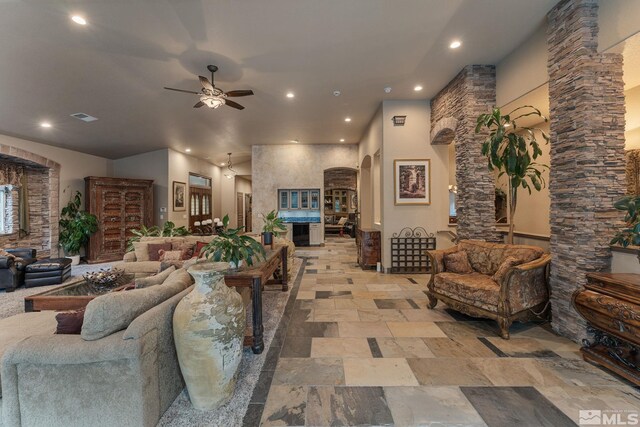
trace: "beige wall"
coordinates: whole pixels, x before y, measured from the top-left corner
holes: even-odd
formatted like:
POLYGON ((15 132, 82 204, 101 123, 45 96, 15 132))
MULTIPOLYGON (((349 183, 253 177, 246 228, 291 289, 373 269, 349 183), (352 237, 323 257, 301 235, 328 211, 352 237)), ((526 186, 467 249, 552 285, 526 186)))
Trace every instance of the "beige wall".
MULTIPOLYGON (((257 214, 265 213, 278 208, 277 201, 277 190, 283 188, 321 188, 321 194, 324 194, 324 170, 339 167, 345 167, 354 168, 358 163, 358 146, 353 144, 333 145, 299 145, 253 145, 252 150, 252 183, 253 205, 253 225, 256 230, 261 229, 263 223, 257 214)), ((322 214, 320 219, 325 220, 322 214)))
MULTIPOLYGON (((251 181, 244 178, 238 177, 235 178, 235 183, 236 187, 235 190, 236 194, 241 193, 243 194, 243 200, 241 210, 242 208, 243 216, 247 207, 245 202, 247 197, 244 197, 247 194, 252 194, 252 186, 251 181)), ((246 217, 245 220, 245 224, 237 224, 237 226, 241 226, 246 224, 246 217)), ((236 204, 236 219, 237 217, 237 202, 236 204)))
POLYGON ((60 206, 61 208, 68 203, 70 196, 77 191, 81 191, 84 197, 84 177, 89 176, 112 176, 112 160, 104 158, 26 140, 0 134, 0 144, 16 147, 33 153, 54 161, 61 165, 60 176, 60 206))
POLYGON ((599 27, 598 40, 598 50, 603 51, 608 49, 623 40, 640 31, 640 2, 635 0, 599 0, 599 6, 598 23, 599 27))
POLYGON ((145 179, 151 179, 154 181, 153 186, 153 220, 155 225, 161 225, 168 220, 168 210, 172 207, 169 203, 169 199, 170 191, 168 183, 168 170, 169 154, 167 149, 163 149, 119 159, 113 161, 113 173, 115 177, 145 179), (165 212, 160 211, 161 208, 165 208, 165 212))
POLYGON ((373 217, 374 206, 373 183, 374 179, 373 172, 373 164, 375 153, 382 149, 383 139, 382 103, 368 125, 358 146, 358 163, 360 166, 360 175, 358 180, 359 190, 359 197, 360 223, 362 228, 367 228, 382 229, 382 225, 374 224, 373 217), (367 157, 366 164, 363 163, 367 157), (369 167, 362 167, 368 165, 369 167))
POLYGON ((496 104, 502 106, 518 98, 524 94, 538 87, 548 81, 547 65, 546 22, 537 29, 535 33, 496 65, 496 104))
MULTIPOLYGON (((431 145, 429 137, 430 123, 430 102, 426 101, 383 101, 383 156, 382 160, 383 226, 382 238, 383 250, 382 261, 385 268, 391 267, 390 238, 404 227, 424 227, 428 232, 436 234, 440 230, 446 230, 448 226, 449 147, 445 145, 431 145), (430 159, 431 205, 399 206, 394 205, 394 163, 395 159, 430 159), (405 126, 393 126, 391 118, 395 115, 407 115, 405 126)), ((446 239, 438 239, 444 245, 446 239)))

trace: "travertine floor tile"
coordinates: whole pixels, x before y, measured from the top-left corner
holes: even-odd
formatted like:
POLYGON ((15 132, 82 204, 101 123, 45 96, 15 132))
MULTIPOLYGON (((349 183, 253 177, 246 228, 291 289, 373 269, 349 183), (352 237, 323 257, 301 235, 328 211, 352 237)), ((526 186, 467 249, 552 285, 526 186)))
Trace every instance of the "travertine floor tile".
POLYGON ((369 345, 366 338, 312 338, 311 357, 327 357, 356 358, 367 358, 372 357, 369 345))
POLYGON ((440 329, 436 323, 432 322, 408 322, 387 322, 387 325, 391 331, 394 337, 446 337, 445 333, 440 329))
POLYGON ((400 358, 377 358, 375 359, 343 359, 344 365, 345 379, 346 385, 361 386, 412 386, 419 385, 406 359, 400 358))
POLYGON ((261 426, 305 426, 305 416, 307 396, 307 388, 302 386, 272 386, 262 415, 261 426))
POLYGON ((338 322, 339 337, 388 337, 392 336, 391 332, 385 322, 338 322))
POLYGON ((275 385, 340 385, 344 384, 344 371, 341 359, 337 358, 280 358, 272 382, 275 385))
POLYGON ((338 322, 345 321, 360 321, 358 310, 352 309, 318 309, 320 308, 314 310, 314 321, 318 322, 329 321, 334 321, 338 322))
POLYGON ((429 348, 422 340, 413 338, 387 338, 377 337, 376 341, 384 358, 428 358, 435 357, 433 352, 429 348))

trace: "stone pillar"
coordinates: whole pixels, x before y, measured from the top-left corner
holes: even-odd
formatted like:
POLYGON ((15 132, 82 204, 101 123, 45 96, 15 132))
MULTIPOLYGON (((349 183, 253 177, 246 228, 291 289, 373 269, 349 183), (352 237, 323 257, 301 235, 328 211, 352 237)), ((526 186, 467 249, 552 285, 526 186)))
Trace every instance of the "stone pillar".
POLYGON ((572 293, 586 282, 586 272, 607 270, 611 267, 609 242, 622 217, 611 205, 624 194, 624 115, 625 111, 622 72, 622 57, 618 54, 601 54, 597 52, 598 14, 598 0, 562 0, 548 14, 548 31, 547 29, 551 143, 550 192, 551 200, 551 238, 550 247, 552 258, 550 281, 551 287, 552 326, 555 331, 577 341, 586 335, 586 325, 570 304, 572 293))
MULTIPOLYGON (((455 123, 456 127, 452 142, 456 144, 456 182, 458 187, 457 200, 457 234, 462 239, 477 239, 491 241, 502 241, 495 228, 495 177, 488 171, 486 159, 481 154, 481 145, 487 135, 475 135, 476 118, 481 114, 490 112, 496 101, 495 67, 491 65, 469 65, 464 68, 453 80, 431 100, 431 129, 442 127, 442 123, 455 123)), ((440 143, 439 139, 435 138, 431 143, 440 143)))

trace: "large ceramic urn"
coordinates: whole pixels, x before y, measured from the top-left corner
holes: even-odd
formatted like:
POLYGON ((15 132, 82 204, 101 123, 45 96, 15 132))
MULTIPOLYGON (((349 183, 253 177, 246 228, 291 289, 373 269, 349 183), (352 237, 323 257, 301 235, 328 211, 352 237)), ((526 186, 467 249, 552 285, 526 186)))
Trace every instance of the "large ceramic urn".
POLYGON ((180 366, 188 391, 191 402, 196 409, 205 410, 216 409, 229 401, 233 394, 242 353, 246 319, 245 310, 241 296, 235 289, 225 286, 223 271, 228 268, 228 263, 198 263, 187 270, 195 278, 195 286, 192 292, 183 298, 176 307, 173 320, 174 339, 180 366))

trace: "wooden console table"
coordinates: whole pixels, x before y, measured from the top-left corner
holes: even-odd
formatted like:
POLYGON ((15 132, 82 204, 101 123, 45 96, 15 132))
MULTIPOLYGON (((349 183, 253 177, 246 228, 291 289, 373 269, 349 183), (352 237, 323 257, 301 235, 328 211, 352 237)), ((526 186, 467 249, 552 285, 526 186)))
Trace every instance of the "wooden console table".
POLYGON ((640 385, 640 274, 591 273, 587 275, 587 282, 585 289, 576 291, 573 296, 573 304, 578 313, 587 320, 590 326, 590 330, 594 335, 593 341, 583 340, 583 346, 581 351, 585 360, 601 365, 634 383, 640 385))
POLYGON ((244 344, 251 346, 254 354, 260 354, 264 349, 263 333, 262 302, 262 292, 264 285, 278 284, 282 284, 282 291, 288 291, 287 256, 287 246, 283 245, 267 251, 266 260, 256 264, 252 267, 246 267, 242 268, 237 271, 225 274, 225 282, 227 286, 240 287, 248 287, 251 291, 252 307, 253 311, 252 326, 252 335, 245 337, 244 344), (270 279, 273 275, 274 279, 270 279))

